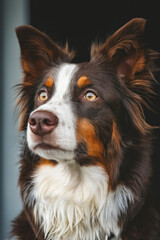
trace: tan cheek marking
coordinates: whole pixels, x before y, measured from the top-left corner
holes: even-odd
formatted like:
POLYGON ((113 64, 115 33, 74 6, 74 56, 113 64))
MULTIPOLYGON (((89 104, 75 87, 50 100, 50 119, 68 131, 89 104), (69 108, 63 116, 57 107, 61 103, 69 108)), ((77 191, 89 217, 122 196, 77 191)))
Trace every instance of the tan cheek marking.
MULTIPOLYGON (((90 123, 88 119, 84 118, 83 119, 79 119, 77 123, 77 141, 86 143, 88 151, 88 155, 99 159, 95 163, 95 164, 100 166, 100 167, 104 168, 109 178, 108 181, 108 189, 113 191, 114 187, 114 178, 115 172, 118 166, 118 163, 114 155, 114 158, 105 159, 104 154, 104 147, 102 143, 98 138, 96 134, 94 126, 90 123)), ((111 141, 117 149, 120 149, 120 142, 121 138, 119 133, 115 122, 113 120, 111 141)), ((114 153, 113 152, 113 146, 110 147, 111 155, 111 157, 114 153)))
POLYGON ((45 86, 50 88, 51 87, 53 86, 54 82, 53 78, 52 77, 48 77, 50 78, 47 78, 45 82, 45 86))
POLYGON ((37 165, 38 168, 44 165, 48 165, 52 166, 52 167, 56 165, 56 162, 46 159, 41 157, 41 158, 37 165))
POLYGON ((89 78, 85 76, 81 76, 78 80, 77 82, 77 86, 80 88, 82 88, 90 84, 91 84, 91 82, 89 78))
POLYGON ((94 127, 88 120, 88 119, 83 118, 85 119, 82 119, 78 120, 77 127, 77 140, 81 142, 85 142, 87 144, 88 154, 88 155, 100 158, 102 158, 104 147, 103 149, 103 145, 96 135, 94 127))

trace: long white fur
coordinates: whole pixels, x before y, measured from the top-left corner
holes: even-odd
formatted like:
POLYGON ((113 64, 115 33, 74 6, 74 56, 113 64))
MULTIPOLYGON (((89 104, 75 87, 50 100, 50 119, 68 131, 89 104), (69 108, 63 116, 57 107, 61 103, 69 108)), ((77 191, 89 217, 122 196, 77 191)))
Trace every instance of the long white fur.
POLYGON ((121 232, 121 230, 118 225, 118 218, 121 213, 125 213, 128 207, 128 203, 134 200, 133 195, 129 189, 121 185, 113 192, 108 192, 108 179, 106 173, 102 167, 98 166, 84 166, 82 167, 76 163, 61 163, 55 166, 47 165, 42 165, 38 168, 33 176, 33 189, 27 197, 25 201, 34 208, 34 215, 35 221, 39 223, 43 229, 45 234, 45 238, 48 240, 56 239, 57 240, 102 240, 107 239, 111 232, 115 234, 117 240, 118 240, 121 232))

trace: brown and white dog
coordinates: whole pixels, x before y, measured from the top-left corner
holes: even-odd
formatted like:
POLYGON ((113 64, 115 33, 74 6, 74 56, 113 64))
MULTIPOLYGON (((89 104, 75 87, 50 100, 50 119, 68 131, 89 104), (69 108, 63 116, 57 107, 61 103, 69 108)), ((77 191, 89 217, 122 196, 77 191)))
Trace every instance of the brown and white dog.
POLYGON ((124 240, 160 240, 160 218, 157 212, 150 203, 150 180, 152 172, 151 157, 152 153, 151 148, 152 127, 146 122, 144 117, 143 106, 147 107, 149 97, 152 93, 152 83, 154 79, 154 64, 157 54, 146 46, 144 39, 145 19, 135 18, 130 21, 108 38, 104 44, 100 45, 93 44, 91 48, 91 58, 89 62, 78 64, 72 63, 73 53, 59 46, 43 33, 30 26, 22 26, 16 29, 21 51, 21 58, 24 75, 23 83, 19 87, 21 114, 21 128, 24 132, 24 140, 21 154, 19 183, 23 204, 23 211, 13 222, 12 234, 20 240, 105 240, 109 239, 124 240))

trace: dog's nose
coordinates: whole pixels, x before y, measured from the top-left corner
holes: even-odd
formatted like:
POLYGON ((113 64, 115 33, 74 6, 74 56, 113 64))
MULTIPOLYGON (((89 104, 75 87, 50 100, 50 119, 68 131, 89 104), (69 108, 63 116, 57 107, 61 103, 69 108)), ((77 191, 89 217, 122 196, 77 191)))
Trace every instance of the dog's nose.
POLYGON ((58 125, 58 117, 52 113, 47 111, 36 111, 38 112, 34 112, 29 118, 29 122, 28 120, 30 127, 31 131, 35 134, 41 136, 45 136, 43 135, 48 134, 52 132, 54 128, 58 125))

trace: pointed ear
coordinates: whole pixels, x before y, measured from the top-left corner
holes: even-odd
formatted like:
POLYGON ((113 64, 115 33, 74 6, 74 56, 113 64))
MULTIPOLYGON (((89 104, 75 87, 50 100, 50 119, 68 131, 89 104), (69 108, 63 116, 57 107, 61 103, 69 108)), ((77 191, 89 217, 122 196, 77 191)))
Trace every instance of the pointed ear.
POLYGON ((41 32, 32 26, 27 25, 25 26, 21 26, 17 28, 16 29, 16 33, 19 41, 21 52, 21 59, 22 65, 24 72, 25 75, 30 75, 34 77, 38 75, 46 68, 50 67, 51 66, 53 62, 64 61, 70 61, 72 56, 72 53, 70 53, 60 47, 55 43, 45 34, 41 32))
POLYGON ((108 64, 110 64, 116 68, 118 76, 121 78, 126 79, 134 77, 137 71, 138 72, 142 71, 144 69, 146 60, 145 56, 144 33, 146 21, 144 19, 140 18, 134 18, 118 30, 106 40, 106 41, 103 45, 96 47, 98 46, 93 45, 91 49, 91 55, 92 59, 101 56, 106 60, 108 64))

